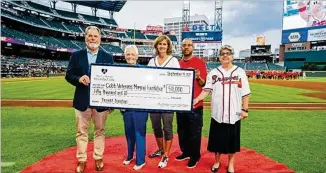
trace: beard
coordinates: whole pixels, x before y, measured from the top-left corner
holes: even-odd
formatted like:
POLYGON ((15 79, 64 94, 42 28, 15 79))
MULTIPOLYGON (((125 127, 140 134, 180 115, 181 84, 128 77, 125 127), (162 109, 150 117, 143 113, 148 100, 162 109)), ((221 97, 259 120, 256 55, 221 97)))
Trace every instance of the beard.
POLYGON ((97 49, 99 46, 99 44, 95 43, 91 43, 87 42, 87 46, 91 49, 97 49))
POLYGON ((191 51, 187 51, 187 54, 186 51, 183 51, 183 55, 186 56, 190 56, 194 53, 191 51))

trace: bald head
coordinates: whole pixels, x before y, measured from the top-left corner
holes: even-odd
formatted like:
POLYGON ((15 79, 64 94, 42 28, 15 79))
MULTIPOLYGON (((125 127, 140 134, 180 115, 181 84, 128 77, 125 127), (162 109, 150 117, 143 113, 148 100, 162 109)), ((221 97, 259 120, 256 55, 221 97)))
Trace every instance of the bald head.
POLYGON ((184 40, 183 38, 182 44, 193 44, 193 41, 189 38, 185 38, 184 40))
POLYGON ((187 38, 185 38, 182 42, 182 49, 183 57, 186 59, 188 59, 192 57, 193 51, 193 41, 191 39, 187 38))

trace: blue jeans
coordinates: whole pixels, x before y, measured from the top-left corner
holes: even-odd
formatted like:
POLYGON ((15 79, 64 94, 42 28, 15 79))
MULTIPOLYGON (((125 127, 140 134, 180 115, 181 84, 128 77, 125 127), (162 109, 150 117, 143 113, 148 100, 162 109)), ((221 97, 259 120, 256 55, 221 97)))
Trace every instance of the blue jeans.
POLYGON ((148 113, 146 112, 126 111, 127 112, 122 112, 124 121, 125 134, 127 142, 128 150, 128 154, 127 159, 129 159, 133 158, 134 151, 135 149, 135 144, 136 146, 136 164, 137 166, 141 165, 145 162, 146 146, 146 123, 148 119, 148 113))

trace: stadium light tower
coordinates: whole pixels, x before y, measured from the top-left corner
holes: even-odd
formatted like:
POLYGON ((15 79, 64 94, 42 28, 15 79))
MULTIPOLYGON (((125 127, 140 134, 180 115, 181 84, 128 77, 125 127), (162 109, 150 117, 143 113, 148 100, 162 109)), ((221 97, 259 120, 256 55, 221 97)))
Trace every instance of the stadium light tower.
MULTIPOLYGON (((215 0, 215 4, 214 17, 214 26, 216 26, 216 30, 220 31, 221 32, 223 31, 222 26, 222 4, 223 0, 215 0)), ((214 51, 216 52, 213 53, 213 57, 217 57, 219 56, 218 53, 218 48, 216 47, 214 51)), ((221 38, 223 41, 223 35, 222 33, 221 38)))
POLYGON ((54 9, 56 9, 56 2, 57 4, 58 0, 51 0, 50 3, 51 7, 54 9))
POLYGON ((190 0, 183 0, 183 4, 182 17, 182 29, 184 32, 185 28, 187 28, 189 27, 190 15, 190 0))
POLYGON ((214 25, 218 27, 217 29, 220 31, 222 31, 222 4, 223 0, 215 0, 215 6, 214 21, 214 25))
POLYGON ((92 9, 92 13, 96 18, 97 14, 98 9, 93 7, 90 9, 92 9))
POLYGON ((71 3, 72 9, 75 14, 77 11, 76 12, 77 8, 77 4, 75 3, 71 3))

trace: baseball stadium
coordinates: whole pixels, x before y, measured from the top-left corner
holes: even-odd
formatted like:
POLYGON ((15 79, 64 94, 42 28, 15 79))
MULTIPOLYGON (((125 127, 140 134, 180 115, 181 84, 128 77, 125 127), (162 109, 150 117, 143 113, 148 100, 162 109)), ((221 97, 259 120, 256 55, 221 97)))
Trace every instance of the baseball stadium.
MULTIPOLYGON (((72 6, 72 11, 57 9, 55 0, 46 5, 32 1, 9 1, 1 1, 1 172, 6 173, 19 172, 23 173, 54 172, 75 172, 76 161, 76 121, 72 104, 75 88, 65 80, 65 76, 71 53, 83 49, 85 45, 85 30, 87 26, 94 25, 101 28, 101 44, 100 49, 112 55, 116 64, 125 64, 124 50, 127 45, 134 44, 139 48, 139 64, 147 65, 153 55, 153 43, 156 38, 163 34, 170 38, 174 47, 172 55, 181 59, 180 43, 183 38, 192 38, 200 57, 205 60, 208 72, 219 66, 217 51, 223 43, 222 16, 222 1, 215 0, 215 18, 213 31, 200 30, 191 22, 189 6, 183 5, 182 30, 177 32, 158 26, 149 26, 143 30, 132 28, 120 28, 113 14, 118 13, 129 2, 125 1, 64 1, 72 6), (75 11, 80 5, 92 9, 92 14, 79 13, 75 11), (99 9, 107 11, 108 17, 100 17, 95 14, 99 9), (196 38, 213 34, 212 39, 196 38)), ((242 121, 241 144, 241 151, 237 154, 235 172, 253 172, 257 173, 276 172, 296 172, 309 173, 326 171, 326 22, 314 23, 309 26, 304 20, 299 24, 305 9, 316 8, 316 3, 304 4, 292 1, 284 1, 283 28, 278 52, 272 53, 271 46, 260 39, 256 45, 248 45, 249 53, 244 59, 235 59, 234 64, 244 69, 248 75, 251 92, 249 107, 249 117, 242 121)), ((123 119, 119 110, 114 110, 106 119, 105 133, 104 172, 135 172, 130 165, 122 165, 127 149, 124 130, 123 119)), ((211 115, 210 96, 204 100, 204 110, 201 152, 201 159, 196 168, 188 169, 185 163, 171 159, 168 167, 161 169, 156 166, 160 158, 146 159, 147 164, 139 172, 209 172, 214 159, 213 154, 207 151, 207 145, 211 115)), ((151 122, 147 120, 146 155, 155 151, 156 145, 151 122)), ((86 167, 85 172, 95 172, 92 160, 94 125, 90 125, 89 142, 87 153, 90 161, 86 167)), ((179 154, 176 118, 174 116, 173 125, 174 139, 170 153, 172 159, 179 154)), ((227 156, 222 155, 220 172, 226 172, 227 156)), ((323 9, 326 14, 326 3, 321 2, 323 9)))

